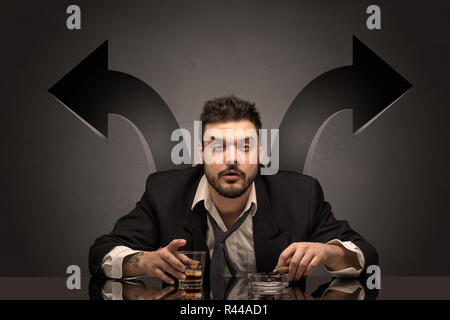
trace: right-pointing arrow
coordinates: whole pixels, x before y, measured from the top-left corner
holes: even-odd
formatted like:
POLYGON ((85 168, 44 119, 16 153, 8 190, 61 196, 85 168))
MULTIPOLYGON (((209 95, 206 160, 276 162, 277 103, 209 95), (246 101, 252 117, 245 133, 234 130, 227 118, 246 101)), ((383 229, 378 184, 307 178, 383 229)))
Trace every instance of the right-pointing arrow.
POLYGON ((353 130, 356 135, 363 130, 396 100, 413 86, 353 35, 353 65, 337 68, 329 71, 312 80, 296 97, 282 120, 279 130, 280 162, 280 169, 300 172, 304 171, 309 149, 317 131, 328 118, 340 110, 353 108, 353 130))

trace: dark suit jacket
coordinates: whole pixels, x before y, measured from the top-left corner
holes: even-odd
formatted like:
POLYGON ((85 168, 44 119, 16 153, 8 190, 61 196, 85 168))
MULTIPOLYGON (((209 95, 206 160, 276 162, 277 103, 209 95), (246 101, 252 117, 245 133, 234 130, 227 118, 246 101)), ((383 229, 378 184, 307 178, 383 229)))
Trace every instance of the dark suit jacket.
MULTIPOLYGON (((276 175, 257 175, 255 182, 257 201, 257 210, 253 220, 254 247, 258 272, 271 272, 276 265, 280 254, 290 243, 304 241, 324 243, 335 238, 345 241, 351 241, 361 249, 365 257, 366 266, 379 263, 376 250, 361 236, 350 228, 346 221, 335 219, 329 203, 325 201, 322 189, 318 181, 312 177, 294 172, 280 170, 276 175)), ((102 258, 117 245, 124 245, 136 250, 152 251, 168 244, 174 239, 181 238, 188 240, 184 250, 203 250, 209 252, 206 242, 207 220, 202 200, 191 210, 193 199, 199 182, 204 172, 202 164, 191 168, 157 172, 149 175, 146 182, 146 190, 134 209, 129 213, 118 220, 112 232, 96 239, 89 252, 89 271, 94 275, 104 276, 101 267, 102 258)), ((206 272, 209 266, 209 255, 207 255, 206 272)))

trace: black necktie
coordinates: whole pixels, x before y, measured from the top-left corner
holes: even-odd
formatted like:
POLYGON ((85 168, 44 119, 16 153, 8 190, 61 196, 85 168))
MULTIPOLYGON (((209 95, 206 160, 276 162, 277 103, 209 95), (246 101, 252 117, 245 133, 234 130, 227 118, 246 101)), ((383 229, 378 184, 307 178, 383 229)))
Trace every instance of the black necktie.
POLYGON ((228 253, 225 243, 225 241, 233 232, 239 228, 250 212, 251 210, 249 209, 236 221, 228 231, 223 232, 212 217, 209 212, 207 212, 209 220, 212 226, 214 231, 215 241, 214 248, 211 260, 210 267, 210 276, 211 288, 213 295, 214 299, 221 299, 223 296, 224 283, 223 282, 223 265, 224 257, 231 275, 234 276, 236 275, 236 269, 233 263, 230 259, 228 253))

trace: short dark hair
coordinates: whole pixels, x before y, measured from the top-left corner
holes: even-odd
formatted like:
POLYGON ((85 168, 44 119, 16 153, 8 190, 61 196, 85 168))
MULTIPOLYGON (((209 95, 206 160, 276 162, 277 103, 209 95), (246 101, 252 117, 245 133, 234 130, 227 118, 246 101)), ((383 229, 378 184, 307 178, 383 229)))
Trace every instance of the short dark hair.
POLYGON ((231 121, 248 120, 254 124, 257 130, 261 129, 262 126, 259 112, 255 109, 255 104, 241 99, 232 95, 218 98, 205 102, 200 118, 202 122, 202 132, 204 132, 206 125, 212 123, 231 121))

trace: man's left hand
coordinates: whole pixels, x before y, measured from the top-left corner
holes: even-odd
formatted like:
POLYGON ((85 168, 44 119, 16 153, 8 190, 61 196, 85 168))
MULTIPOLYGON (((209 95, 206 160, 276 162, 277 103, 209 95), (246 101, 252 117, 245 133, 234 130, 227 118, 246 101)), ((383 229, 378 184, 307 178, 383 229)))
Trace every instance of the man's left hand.
POLYGON ((312 242, 294 242, 285 249, 280 255, 277 265, 276 267, 289 266, 289 271, 290 279, 297 281, 303 276, 311 274, 316 267, 324 265, 331 269, 335 269, 336 266, 343 263, 339 263, 346 257, 346 249, 336 245, 312 242))

